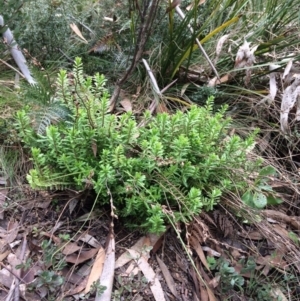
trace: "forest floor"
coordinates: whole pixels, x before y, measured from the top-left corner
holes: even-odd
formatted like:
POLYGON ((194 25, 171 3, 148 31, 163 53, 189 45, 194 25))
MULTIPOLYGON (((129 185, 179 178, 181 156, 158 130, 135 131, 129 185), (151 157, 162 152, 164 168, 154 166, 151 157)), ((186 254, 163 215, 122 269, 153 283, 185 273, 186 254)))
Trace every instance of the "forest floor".
MULTIPOLYGON (((266 220, 260 222, 261 228, 246 223, 241 224, 223 207, 219 206, 212 214, 202 214, 188 225, 178 225, 177 231, 170 227, 160 236, 127 230, 124 226, 124 220, 114 220, 114 238, 115 246, 112 250, 116 258, 107 264, 114 270, 112 296, 111 300, 180 300, 184 301, 207 300, 298 300, 300 291, 298 277, 300 266, 298 262, 291 263, 299 254, 290 231, 300 226, 299 211, 285 205, 272 210, 264 210, 266 220), (149 274, 155 277, 149 282, 146 278, 149 274), (161 290, 164 299, 159 298, 161 290)), ((95 289, 102 290, 99 286, 94 287, 94 293, 88 293, 91 283, 99 278, 99 272, 108 259, 105 255, 105 249, 111 239, 111 221, 110 212, 104 209, 91 211, 94 196, 86 194, 77 194, 71 191, 50 193, 46 191, 34 191, 25 186, 21 189, 1 190, 0 233, 0 300, 100 300, 95 298, 95 289)))

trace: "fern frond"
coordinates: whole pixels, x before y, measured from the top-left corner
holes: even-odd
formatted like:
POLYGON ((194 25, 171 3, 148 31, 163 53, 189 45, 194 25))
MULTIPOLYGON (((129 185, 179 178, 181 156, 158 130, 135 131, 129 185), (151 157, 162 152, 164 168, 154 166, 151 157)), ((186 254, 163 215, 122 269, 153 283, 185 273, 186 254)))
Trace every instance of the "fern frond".
POLYGON ((33 121, 33 126, 38 135, 44 135, 46 131, 46 128, 52 124, 56 124, 61 121, 66 121, 70 115, 70 110, 64 105, 58 102, 54 102, 44 106, 40 106, 35 112, 31 112, 29 115, 33 121))
POLYGON ((49 74, 45 74, 44 72, 34 69, 30 71, 32 71, 33 76, 37 82, 37 84, 35 85, 22 84, 22 91, 24 91, 22 97, 24 102, 29 104, 44 105, 50 102, 51 99, 54 93, 54 90, 52 85, 53 83, 49 74))
POLYGON ((31 186, 34 189, 38 189, 42 190, 47 189, 51 189, 62 190, 72 186, 71 182, 67 181, 67 177, 62 178, 61 174, 56 174, 54 173, 49 176, 44 178, 34 169, 32 169, 26 177, 28 182, 31 186))

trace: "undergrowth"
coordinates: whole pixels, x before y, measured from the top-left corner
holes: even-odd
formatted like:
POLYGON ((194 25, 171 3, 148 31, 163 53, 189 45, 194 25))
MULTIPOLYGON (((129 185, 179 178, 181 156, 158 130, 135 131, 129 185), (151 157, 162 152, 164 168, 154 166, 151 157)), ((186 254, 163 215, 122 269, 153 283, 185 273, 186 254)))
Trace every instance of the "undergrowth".
POLYGON ((223 118, 226 111, 225 105, 213 115, 213 98, 209 99, 204 107, 193 106, 186 112, 178 111, 173 115, 162 113, 153 118, 148 111, 144 113, 142 123, 138 123, 131 111, 120 116, 108 114, 108 96, 104 76, 97 74, 92 77, 84 78, 81 59, 76 58, 73 73, 69 78, 65 70, 61 70, 58 76, 56 99, 59 104, 69 109, 71 113, 68 120, 47 126, 44 133, 37 132, 30 117, 30 108, 18 111, 16 125, 21 139, 25 145, 30 148, 34 167, 26 177, 33 188, 63 188, 70 187, 80 190, 92 188, 96 191, 99 205, 107 204, 112 200, 119 214, 124 217, 128 217, 129 225, 139 226, 152 232, 160 232, 164 230, 166 217, 172 218, 175 222, 180 221, 187 222, 202 210, 207 211, 212 210, 226 191, 246 191, 247 177, 260 166, 260 162, 249 160, 248 152, 253 148, 255 133, 243 140, 238 136, 229 134, 230 119, 223 118))
POLYGON ((267 276, 262 272, 260 271, 259 266, 253 257, 249 257, 246 259, 241 259, 235 267, 230 264, 230 261, 222 257, 216 259, 213 257, 207 257, 210 269, 219 283, 218 288, 224 299, 222 300, 232 300, 237 293, 244 296, 248 296, 248 300, 260 300, 264 301, 275 300, 284 300, 282 291, 286 297, 288 295, 293 291, 297 285, 298 281, 295 271, 289 268, 283 272, 278 269, 271 269, 272 272, 267 276))

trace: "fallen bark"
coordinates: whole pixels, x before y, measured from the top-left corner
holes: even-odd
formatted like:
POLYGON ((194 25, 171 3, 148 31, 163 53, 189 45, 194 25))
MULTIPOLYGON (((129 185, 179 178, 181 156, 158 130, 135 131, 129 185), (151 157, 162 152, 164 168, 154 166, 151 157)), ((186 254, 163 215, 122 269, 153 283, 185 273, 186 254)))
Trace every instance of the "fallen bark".
MULTIPOLYGON (((27 65, 26 59, 21 51, 18 46, 18 45, 15 40, 13 34, 9 28, 7 26, 7 28, 2 34, 4 40, 7 44, 9 47, 10 52, 14 60, 24 76, 24 77, 31 85, 35 85, 37 83, 31 75, 29 69, 27 65)), ((4 20, 2 15, 0 15, 0 27, 4 27, 4 20)))

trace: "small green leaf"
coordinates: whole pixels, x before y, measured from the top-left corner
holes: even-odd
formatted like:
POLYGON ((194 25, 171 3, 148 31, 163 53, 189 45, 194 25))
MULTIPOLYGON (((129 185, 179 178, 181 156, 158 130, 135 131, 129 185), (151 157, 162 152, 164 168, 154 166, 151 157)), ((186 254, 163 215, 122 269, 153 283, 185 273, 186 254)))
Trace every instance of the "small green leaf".
POLYGON ((265 184, 261 184, 260 186, 259 184, 257 188, 260 190, 262 190, 272 192, 273 190, 273 188, 269 185, 265 184))
POLYGON ((243 194, 242 199, 242 201, 249 206, 253 207, 253 193, 251 191, 247 191, 243 194))
POLYGON ((260 193, 255 193, 253 196, 253 204, 254 204, 256 208, 260 209, 264 208, 267 204, 267 198, 264 194, 260 193))
POLYGON ((259 174, 259 176, 261 176, 264 177, 262 176, 275 175, 276 173, 276 169, 274 167, 270 166, 265 166, 267 167, 262 168, 259 174))
POLYGON ((289 238, 297 245, 299 245, 299 239, 298 235, 291 231, 289 233, 288 231, 289 238))
POLYGON ((279 198, 277 198, 272 195, 268 195, 267 198, 267 204, 270 205, 277 205, 282 203, 283 201, 279 198))

